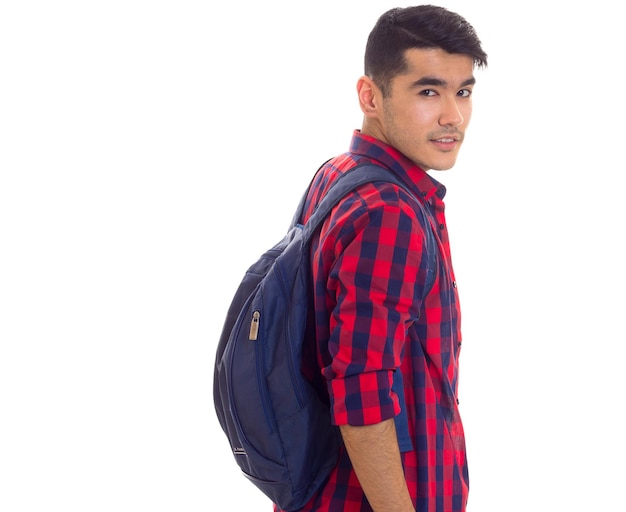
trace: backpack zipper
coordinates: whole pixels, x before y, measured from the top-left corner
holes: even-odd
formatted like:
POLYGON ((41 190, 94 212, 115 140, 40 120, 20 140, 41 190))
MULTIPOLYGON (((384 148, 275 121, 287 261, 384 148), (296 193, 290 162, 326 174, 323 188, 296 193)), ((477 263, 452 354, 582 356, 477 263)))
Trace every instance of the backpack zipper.
POLYGON ((252 341, 256 341, 258 337, 259 324, 260 318, 260 313, 258 310, 253 312, 250 328, 249 336, 249 340, 252 341))

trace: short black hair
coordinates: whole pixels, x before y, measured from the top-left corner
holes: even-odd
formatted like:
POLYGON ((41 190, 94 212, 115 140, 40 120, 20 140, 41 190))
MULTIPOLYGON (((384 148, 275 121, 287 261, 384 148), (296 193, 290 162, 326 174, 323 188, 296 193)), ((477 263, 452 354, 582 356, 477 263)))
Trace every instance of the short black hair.
POLYGON ((405 51, 413 48, 439 48, 451 54, 465 54, 471 56, 475 67, 487 67, 487 55, 483 50, 479 39, 473 27, 461 16, 442 7, 431 5, 421 5, 404 8, 393 8, 381 15, 368 37, 364 61, 364 71, 380 88, 384 96, 388 96, 391 79, 407 70, 405 51))

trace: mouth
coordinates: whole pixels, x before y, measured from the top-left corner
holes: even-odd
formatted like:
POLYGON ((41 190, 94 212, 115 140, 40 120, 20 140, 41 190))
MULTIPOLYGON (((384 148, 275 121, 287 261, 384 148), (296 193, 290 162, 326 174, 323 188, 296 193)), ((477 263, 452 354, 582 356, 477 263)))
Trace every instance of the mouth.
POLYGON ((435 146, 441 150, 446 151, 451 151, 457 148, 460 143, 460 139, 453 137, 440 137, 442 138, 431 139, 431 141, 435 146))

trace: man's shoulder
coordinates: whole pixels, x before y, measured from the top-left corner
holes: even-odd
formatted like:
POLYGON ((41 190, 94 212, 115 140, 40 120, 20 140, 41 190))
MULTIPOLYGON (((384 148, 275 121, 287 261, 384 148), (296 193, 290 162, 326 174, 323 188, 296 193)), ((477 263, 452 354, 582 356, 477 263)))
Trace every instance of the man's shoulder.
MULTIPOLYGON (((359 185, 346 194, 338 201, 323 225, 327 229, 352 232, 358 232, 364 229, 370 230, 381 229, 396 229, 399 224, 415 226, 416 232, 419 231, 419 207, 416 197, 405 186, 390 181, 386 177, 374 178, 359 185)), ((344 174, 348 172, 357 173, 367 171, 366 167, 370 165, 382 166, 369 159, 361 159, 352 161, 352 165, 341 168, 331 166, 322 173, 318 183, 312 193, 312 209, 321 201, 333 184, 344 174)), ((391 180, 393 175, 392 170, 387 169, 391 180)))

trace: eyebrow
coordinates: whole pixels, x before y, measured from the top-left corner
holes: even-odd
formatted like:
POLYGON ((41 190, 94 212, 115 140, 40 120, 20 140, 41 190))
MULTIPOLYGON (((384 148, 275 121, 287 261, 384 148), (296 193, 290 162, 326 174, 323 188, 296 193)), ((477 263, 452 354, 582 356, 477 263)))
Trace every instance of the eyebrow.
MULTIPOLYGON (((448 82, 439 78, 426 76, 414 82, 410 86, 410 88, 415 88, 425 86, 431 86, 448 87, 448 82)), ((476 80, 474 77, 470 77, 459 85, 462 87, 475 84, 476 80)))

